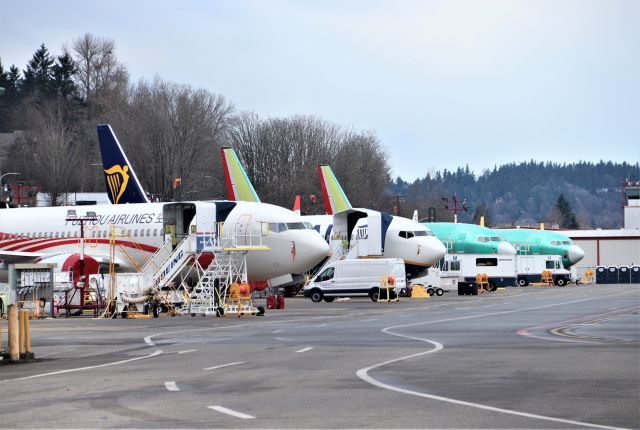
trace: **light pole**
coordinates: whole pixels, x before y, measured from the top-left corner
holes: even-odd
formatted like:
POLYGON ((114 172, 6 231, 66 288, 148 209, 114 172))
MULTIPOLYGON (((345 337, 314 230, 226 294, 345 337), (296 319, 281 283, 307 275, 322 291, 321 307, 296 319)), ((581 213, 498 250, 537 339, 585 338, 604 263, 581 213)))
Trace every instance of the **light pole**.
POLYGON ((21 173, 15 172, 10 172, 0 175, 0 202, 4 202, 3 197, 4 188, 2 184, 2 180, 5 176, 12 175, 18 175, 21 173))

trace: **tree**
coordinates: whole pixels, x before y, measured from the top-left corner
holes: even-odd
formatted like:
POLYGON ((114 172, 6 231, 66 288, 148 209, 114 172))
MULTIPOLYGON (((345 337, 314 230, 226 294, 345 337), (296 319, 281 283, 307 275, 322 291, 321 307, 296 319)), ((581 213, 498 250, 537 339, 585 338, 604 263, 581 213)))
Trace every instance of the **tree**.
POLYGON ((73 60, 68 52, 66 52, 62 55, 57 57, 57 61, 52 68, 52 86, 55 92, 64 99, 67 99, 77 94, 77 87, 74 81, 74 78, 77 72, 77 69, 73 60))
POLYGON ((478 206, 474 212, 472 224, 480 224, 481 217, 484 217, 484 225, 489 228, 491 224, 490 221, 490 217, 489 210, 485 202, 481 202, 478 206))
POLYGON ((77 168, 79 164, 77 134, 74 124, 65 113, 65 108, 62 100, 51 99, 31 106, 26 115, 31 128, 26 134, 25 142, 17 143, 13 149, 15 153, 11 155, 15 168, 26 177, 32 178, 41 184, 51 205, 63 204, 67 193, 75 188, 77 184, 77 168))
POLYGON ((43 44, 34 54, 32 58, 27 65, 22 83, 22 87, 25 92, 33 96, 35 101, 39 101, 49 96, 52 90, 52 77, 51 75, 54 62, 43 42, 43 44))
POLYGON ((571 229, 575 229, 579 228, 575 213, 573 211, 569 203, 566 199, 563 192, 559 196, 555 206, 558 210, 561 216, 560 225, 563 228, 571 229))

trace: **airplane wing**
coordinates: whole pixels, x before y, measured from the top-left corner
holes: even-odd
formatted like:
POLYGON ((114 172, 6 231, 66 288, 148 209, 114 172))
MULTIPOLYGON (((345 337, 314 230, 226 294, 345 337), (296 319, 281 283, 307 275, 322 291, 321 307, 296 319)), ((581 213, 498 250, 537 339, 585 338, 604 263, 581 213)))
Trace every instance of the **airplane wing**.
POLYGON ((15 263, 32 263, 37 261, 47 254, 29 252, 11 251, 0 250, 0 260, 10 264, 15 263))

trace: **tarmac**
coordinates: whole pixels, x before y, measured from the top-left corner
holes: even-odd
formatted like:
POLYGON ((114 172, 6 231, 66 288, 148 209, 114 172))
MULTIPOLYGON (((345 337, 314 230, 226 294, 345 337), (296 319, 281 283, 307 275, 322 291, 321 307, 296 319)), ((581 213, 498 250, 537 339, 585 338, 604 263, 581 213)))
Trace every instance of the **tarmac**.
POLYGON ((367 299, 314 303, 307 299, 287 298, 284 310, 268 310, 264 317, 168 317, 135 320, 78 318, 61 318, 31 321, 32 349, 38 361, 25 364, 0 364, 0 428, 506 428, 639 428, 640 418, 640 284, 623 285, 585 285, 549 288, 540 287, 512 288, 478 296, 458 296, 454 293, 426 299, 403 299, 397 303, 375 303, 367 299))

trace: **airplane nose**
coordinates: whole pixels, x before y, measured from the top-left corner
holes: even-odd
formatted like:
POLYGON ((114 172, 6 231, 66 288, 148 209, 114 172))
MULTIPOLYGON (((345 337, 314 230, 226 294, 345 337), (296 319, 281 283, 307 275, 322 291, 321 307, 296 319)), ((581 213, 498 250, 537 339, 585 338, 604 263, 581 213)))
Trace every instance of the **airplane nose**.
POLYGON ((432 237, 428 244, 428 249, 424 251, 426 255, 426 259, 428 260, 428 264, 431 265, 435 264, 443 258, 446 254, 447 250, 443 243, 439 239, 432 237))
POLYGON ((514 247, 509 243, 505 241, 506 242, 500 242, 498 246, 498 250, 497 253, 503 255, 515 255, 516 251, 514 247))
POLYGON ((575 264, 584 258, 585 254, 583 250, 579 246, 575 245, 571 245, 569 248, 568 252, 568 256, 569 260, 572 264, 575 264))
POLYGON ((302 272, 311 269, 329 254, 330 249, 329 245, 319 234, 314 231, 314 236, 295 243, 298 249, 296 257, 299 268, 302 272))

